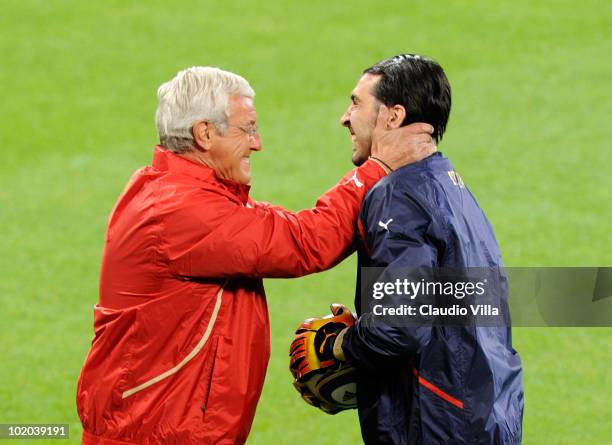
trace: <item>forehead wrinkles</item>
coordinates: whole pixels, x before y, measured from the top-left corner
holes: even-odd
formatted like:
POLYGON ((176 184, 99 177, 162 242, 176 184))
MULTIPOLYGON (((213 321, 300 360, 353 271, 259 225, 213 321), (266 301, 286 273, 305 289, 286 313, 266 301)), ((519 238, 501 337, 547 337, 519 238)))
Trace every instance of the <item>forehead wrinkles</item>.
POLYGON ((239 102, 235 104, 229 118, 233 120, 244 122, 254 123, 257 118, 257 113, 255 107, 250 103, 239 102))
POLYGON ((376 100, 374 95, 374 91, 379 80, 380 80, 380 76, 374 76, 367 74, 361 78, 353 91, 353 95, 357 98, 362 101, 367 100, 376 100))

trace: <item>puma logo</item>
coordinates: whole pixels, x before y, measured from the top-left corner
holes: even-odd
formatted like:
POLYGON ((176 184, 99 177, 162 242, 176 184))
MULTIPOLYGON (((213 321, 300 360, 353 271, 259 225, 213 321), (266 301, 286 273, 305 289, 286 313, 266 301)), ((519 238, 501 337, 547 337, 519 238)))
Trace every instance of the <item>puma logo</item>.
POLYGON ((353 181, 358 188, 364 187, 363 186, 364 184, 360 181, 359 180, 357 176, 357 172, 355 171, 353 175, 349 180, 350 181, 348 182, 353 181))
POLYGON ((394 220, 391 218, 385 223, 384 223, 381 221, 378 222, 378 225, 383 228, 387 231, 389 231, 388 225, 394 220))
POLYGON ((325 337, 321 343, 319 349, 319 354, 323 354, 325 352, 324 349, 326 343, 328 338, 330 337, 334 337, 338 334, 335 332, 331 332, 333 333, 327 333, 326 332, 325 337))
POLYGON ((447 173, 449 177, 454 185, 460 188, 465 188, 465 185, 462 179, 458 173, 454 171, 448 171, 447 173))

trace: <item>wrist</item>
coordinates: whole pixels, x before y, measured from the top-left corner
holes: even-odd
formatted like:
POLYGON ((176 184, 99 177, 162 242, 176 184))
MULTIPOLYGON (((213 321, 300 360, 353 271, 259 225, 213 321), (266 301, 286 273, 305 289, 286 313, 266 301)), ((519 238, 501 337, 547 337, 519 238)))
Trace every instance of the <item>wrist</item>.
POLYGON ((369 158, 381 166, 386 172, 388 174, 394 171, 394 169, 384 161, 381 159, 375 156, 370 156, 369 158))

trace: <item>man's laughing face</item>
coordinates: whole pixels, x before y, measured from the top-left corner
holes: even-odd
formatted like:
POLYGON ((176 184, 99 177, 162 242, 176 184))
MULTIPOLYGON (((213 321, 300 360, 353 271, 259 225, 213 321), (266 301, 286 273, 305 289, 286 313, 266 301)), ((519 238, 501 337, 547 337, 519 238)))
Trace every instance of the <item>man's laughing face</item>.
POLYGON ((381 78, 380 75, 365 74, 360 78, 351 95, 351 104, 341 118, 340 123, 348 129, 351 135, 353 144, 352 161, 356 166, 363 164, 371 154, 372 134, 375 127, 380 105, 381 103, 377 100, 373 94, 373 89, 381 78))
POLYGON ((257 115, 252 98, 232 94, 229 101, 230 107, 230 115, 228 121, 228 129, 223 135, 216 131, 212 132, 210 154, 213 167, 220 177, 248 185, 251 181, 251 175, 250 156, 253 151, 258 151, 262 149, 261 139, 257 129, 257 115))

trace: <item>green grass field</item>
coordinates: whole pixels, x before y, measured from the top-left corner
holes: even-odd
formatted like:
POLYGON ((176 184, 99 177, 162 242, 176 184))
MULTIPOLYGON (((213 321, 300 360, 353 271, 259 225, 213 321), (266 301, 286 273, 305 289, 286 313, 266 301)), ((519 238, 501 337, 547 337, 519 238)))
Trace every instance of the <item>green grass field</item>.
MULTIPOLYGON (((338 122, 361 70, 379 60, 405 51, 434 56, 445 69, 453 87, 453 111, 441 149, 450 157, 493 223, 508 266, 612 266, 612 188, 611 105, 612 3, 603 1, 425 2, 386 1, 232 2, 19 1, 0 0, 0 142, 2 149, 0 174, 0 423, 70 423, 71 439, 63 443, 80 443, 81 428, 75 409, 75 384, 93 334, 92 321, 106 217, 133 170, 149 163, 156 138, 154 119, 156 87, 190 65, 214 65, 243 74, 254 86, 265 150, 253 157, 253 196, 296 210, 309 206, 350 167, 350 139, 338 122)), ((526 398, 524 444, 612 444, 611 329, 518 328, 514 332, 515 346, 523 357, 526 398)), ((356 260, 351 258, 334 270, 298 280, 268 280, 266 284, 272 321, 272 358, 249 444, 338 444, 361 443, 355 411, 330 417, 305 405, 291 386, 287 350, 295 325, 307 316, 325 314, 331 300, 352 304, 356 260)))

